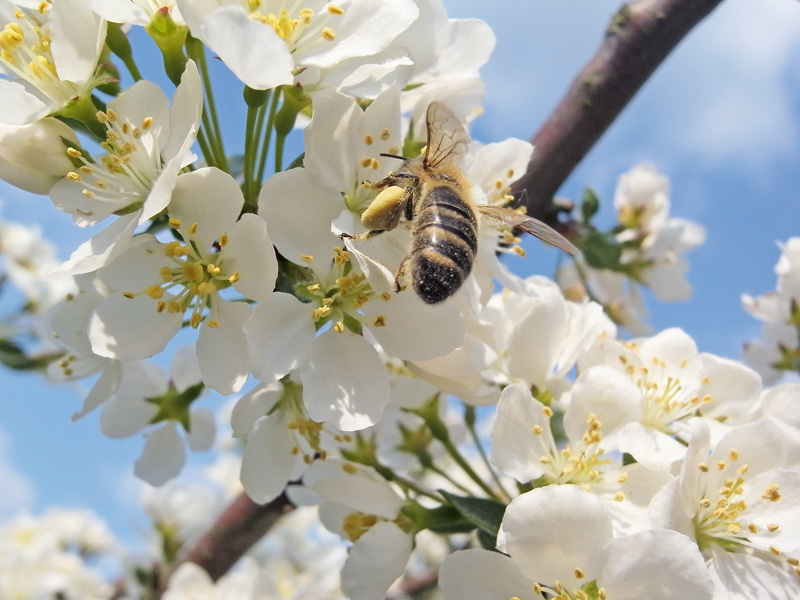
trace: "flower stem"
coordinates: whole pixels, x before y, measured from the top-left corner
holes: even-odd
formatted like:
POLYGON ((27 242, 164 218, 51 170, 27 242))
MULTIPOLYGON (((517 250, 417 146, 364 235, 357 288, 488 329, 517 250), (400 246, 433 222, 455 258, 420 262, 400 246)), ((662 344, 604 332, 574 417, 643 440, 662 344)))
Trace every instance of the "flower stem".
POLYGON ((186 42, 187 51, 192 59, 196 62, 202 77, 206 101, 202 116, 203 126, 209 147, 214 157, 214 164, 225 171, 229 170, 227 159, 224 148, 213 92, 213 88, 207 64, 204 45, 199 40, 189 37, 186 42))

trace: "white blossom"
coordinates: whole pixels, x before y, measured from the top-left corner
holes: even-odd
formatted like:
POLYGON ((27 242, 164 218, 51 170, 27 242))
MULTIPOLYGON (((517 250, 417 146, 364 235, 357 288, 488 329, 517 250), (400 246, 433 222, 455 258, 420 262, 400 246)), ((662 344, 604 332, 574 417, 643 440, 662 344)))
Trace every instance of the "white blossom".
POLYGON ((105 41, 106 22, 94 13, 79 0, 63 0, 53 3, 36 3, 36 10, 29 6, 27 2, 14 2, 3 0, 0 4, 0 19, 4 24, 0 39, 3 51, 0 55, 0 71, 11 78, 0 80, 0 105, 4 106, 0 122, 10 125, 28 125, 41 118, 68 108, 82 98, 88 102, 88 94, 99 81, 95 76, 97 62, 105 41))
POLYGON ((371 2, 367 0, 347 0, 334 4, 318 0, 311 0, 288 7, 276 0, 270 0, 256 4, 238 0, 215 0, 199 3, 188 0, 179 0, 177 4, 193 36, 201 40, 218 55, 240 80, 253 89, 268 89, 293 83, 295 70, 314 69, 329 69, 350 58, 370 56, 383 50, 418 17, 418 11, 412 0, 396 0, 392 2, 371 2))
POLYGON ((758 597, 788 600, 797 596, 800 586, 797 563, 800 552, 800 514, 797 510, 796 499, 800 489, 800 471, 786 468, 787 450, 780 428, 770 421, 761 421, 734 428, 715 445, 711 445, 709 428, 703 420, 693 419, 690 423, 689 447, 677 478, 656 495, 651 506, 651 519, 654 525, 679 531, 695 541, 705 560, 715 586, 714 599, 741 599, 758 597))
POLYGON ((531 600, 543 597, 543 593, 575 598, 596 588, 601 597, 629 600, 682 598, 695 600, 710 599, 712 586, 700 553, 686 536, 667 530, 649 530, 622 537, 613 537, 610 517, 599 499, 576 485, 539 487, 518 497, 506 508, 501 534, 503 554, 476 549, 456 552, 446 559, 440 571, 440 584, 445 600, 505 600, 512 598, 531 600))
MULTIPOLYGON (((640 338, 626 342, 610 339, 603 340, 583 356, 579 363, 580 374, 570 393, 569 415, 565 420, 565 429, 580 433, 585 426, 587 415, 594 414, 602 423, 608 448, 630 453, 637 461, 651 468, 666 468, 685 454, 686 422, 690 417, 700 414, 709 421, 734 417, 744 414, 757 399, 761 389, 761 379, 755 372, 738 362, 699 352, 693 339, 681 330, 672 328, 649 338, 640 338)), ((716 429, 723 429, 717 422, 716 429)))
POLYGON ((223 394, 239 390, 249 374, 246 339, 242 327, 253 311, 248 304, 226 299, 221 292, 231 288, 246 298, 260 301, 269 295, 277 275, 277 263, 264 219, 252 214, 245 214, 237 221, 244 202, 240 189, 231 176, 214 168, 204 168, 178 177, 170 208, 171 223, 184 242, 173 241, 165 244, 149 234, 138 236, 121 255, 98 272, 98 277, 118 292, 99 302, 90 321, 89 335, 94 353, 119 360, 137 360, 159 353, 182 326, 185 312, 189 312, 190 326, 200 330, 197 342, 197 354, 205 383, 223 394))

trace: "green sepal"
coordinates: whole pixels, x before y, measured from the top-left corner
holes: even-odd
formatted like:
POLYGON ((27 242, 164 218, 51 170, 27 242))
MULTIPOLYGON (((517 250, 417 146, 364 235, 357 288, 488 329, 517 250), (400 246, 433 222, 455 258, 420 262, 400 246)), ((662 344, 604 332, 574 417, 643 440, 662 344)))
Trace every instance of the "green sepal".
POLYGON ((274 129, 277 135, 285 137, 293 130, 296 120, 298 114, 309 106, 311 102, 310 98, 304 92, 302 86, 297 85, 293 86, 287 85, 281 87, 283 101, 280 108, 275 115, 274 124, 274 129))
POLYGON ((134 212, 139 210, 143 207, 144 201, 135 201, 124 207, 117 210, 112 213, 118 216, 123 216, 134 212))
MULTIPOLYGON (((195 39, 188 36, 188 28, 175 22, 170 14, 168 7, 163 7, 154 14, 150 22, 145 28, 162 53, 165 71, 173 84, 178 85, 188 60, 184 52, 184 44, 188 44, 195 39)), ((201 47, 199 51, 203 51, 201 42, 195 40, 201 47)))
POLYGON ((172 385, 163 395, 144 399, 148 402, 157 405, 159 409, 150 422, 153 424, 167 420, 172 420, 181 423, 186 431, 190 432, 190 406, 200 395, 205 388, 204 384, 200 382, 188 388, 182 392, 178 392, 172 385))

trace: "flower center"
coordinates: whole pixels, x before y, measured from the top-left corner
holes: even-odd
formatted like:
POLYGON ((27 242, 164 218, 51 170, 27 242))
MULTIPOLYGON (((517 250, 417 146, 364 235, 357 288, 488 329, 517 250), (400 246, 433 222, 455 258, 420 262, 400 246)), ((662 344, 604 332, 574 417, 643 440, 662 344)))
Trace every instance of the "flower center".
POLYGON ((285 40, 291 52, 295 52, 310 49, 321 43, 332 41, 336 38, 335 29, 329 25, 332 20, 343 15, 344 11, 339 7, 331 4, 327 6, 325 13, 316 14, 312 8, 300 8, 296 4, 289 9, 281 8, 275 12, 265 12, 262 0, 247 0, 247 7, 250 17, 271 27, 279 37, 285 40))
MULTIPOLYGON (((156 312, 183 313, 191 308, 190 326, 197 329, 203 320, 206 307, 210 309, 210 318, 205 321, 209 327, 220 327, 220 322, 215 316, 215 308, 213 300, 217 292, 228 287, 239 279, 239 273, 223 273, 223 250, 228 241, 226 234, 221 235, 214 247, 220 251, 207 257, 193 239, 197 231, 196 223, 181 232, 188 244, 172 241, 163 246, 164 256, 168 258, 171 264, 161 267, 159 271, 159 283, 150 285, 138 293, 124 292, 125 297, 133 298, 138 295, 145 294, 157 301, 156 312), (173 295, 165 298, 166 291, 173 295)), ((170 225, 177 229, 182 228, 179 219, 170 219, 170 225)))
POLYGON ((37 12, 15 9, 15 20, 5 24, 0 36, 0 61, 10 72, 34 86, 47 96, 55 103, 62 106, 81 93, 76 84, 61 80, 57 74, 51 48, 51 39, 49 25, 44 17, 49 11, 51 7, 49 2, 40 2, 37 12))
MULTIPOLYGON (((377 297, 386 300, 392 299, 388 293, 377 295, 364 275, 353 271, 349 252, 340 247, 335 247, 332 270, 323 276, 315 271, 313 264, 315 259, 311 256, 302 257, 310 266, 315 279, 303 283, 296 287, 298 295, 309 300, 313 306, 312 317, 318 330, 331 321, 335 330, 340 333, 347 329, 355 333, 361 333, 361 324, 365 318, 360 309, 369 301, 377 297)), ((386 322, 385 317, 379 315, 368 325, 375 326, 385 326, 386 322)))
MULTIPOLYGON (((625 366, 625 370, 641 392, 644 404, 644 416, 641 423, 656 430, 672 433, 672 422, 695 414, 703 405, 711 403, 714 399, 708 394, 701 395, 701 387, 710 384, 710 379, 706 376, 699 381, 699 385, 683 381, 676 373, 676 369, 670 367, 664 359, 653 357, 650 366, 632 364, 626 356, 620 355, 619 359, 625 366)), ((685 368, 690 364, 687 358, 680 363, 680 368, 685 368)))
MULTIPOLYGON (((785 557, 776 545, 769 545, 768 549, 764 548, 763 539, 777 533, 781 527, 778 522, 765 522, 762 510, 749 511, 748 503, 743 498, 748 486, 748 465, 740 461, 738 451, 731 449, 727 460, 721 460, 714 464, 702 463, 698 464, 701 480, 698 484, 706 488, 693 519, 695 534, 699 548, 705 551, 711 546, 717 546, 729 551, 741 551, 745 548, 766 560, 784 559, 796 569, 798 562, 797 557, 785 557), (753 542, 756 537, 761 539, 759 545, 753 542)), ((784 500, 779 484, 772 483, 766 485, 760 492, 760 498, 769 503, 777 503, 784 500)))
POLYGON ((82 152, 74 148, 69 148, 67 152, 70 158, 83 164, 78 169, 67 174, 70 180, 81 183, 84 187, 82 192, 87 198, 111 202, 123 208, 146 199, 163 165, 156 133, 153 129, 153 118, 148 116, 138 125, 122 119, 113 109, 97 112, 97 118, 106 128, 106 140, 100 145, 108 153, 101 158, 102 165, 89 162, 82 152))

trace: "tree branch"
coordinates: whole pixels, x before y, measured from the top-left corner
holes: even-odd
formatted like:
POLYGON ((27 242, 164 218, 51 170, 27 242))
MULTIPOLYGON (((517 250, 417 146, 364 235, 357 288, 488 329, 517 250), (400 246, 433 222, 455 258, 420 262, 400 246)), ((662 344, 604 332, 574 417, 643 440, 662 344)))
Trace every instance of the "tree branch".
POLYGON ((600 48, 574 80, 566 94, 545 123, 532 139, 535 150, 526 174, 515 184, 514 189, 531 215, 557 227, 557 214, 562 210, 553 201, 554 196, 566 179, 655 70, 691 29, 713 10, 722 0, 639 0, 623 5, 612 19, 600 48))
POLYGON ((159 598, 166 589, 170 577, 179 566, 186 562, 192 562, 204 568, 213 580, 218 580, 260 539, 272 528, 279 518, 294 508, 285 492, 269 503, 262 505, 257 504, 243 491, 225 510, 206 534, 165 573, 155 597, 159 598))

